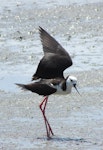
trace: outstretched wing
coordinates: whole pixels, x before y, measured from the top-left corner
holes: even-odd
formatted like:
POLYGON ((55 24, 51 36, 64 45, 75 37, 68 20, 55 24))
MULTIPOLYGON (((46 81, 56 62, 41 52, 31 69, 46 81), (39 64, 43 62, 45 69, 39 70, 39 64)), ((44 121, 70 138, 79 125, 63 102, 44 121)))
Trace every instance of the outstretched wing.
POLYGON ((34 80, 40 78, 48 79, 52 78, 56 78, 58 77, 63 78, 63 72, 64 70, 72 65, 72 61, 71 58, 64 48, 50 35, 46 32, 43 28, 39 27, 40 35, 43 48, 44 53, 44 57, 41 59, 35 74, 33 75, 32 80, 34 80))
POLYGON ((44 54, 45 56, 45 53, 52 53, 60 55, 67 56, 69 57, 69 55, 66 51, 53 37, 47 32, 42 28, 40 26, 39 28, 41 41, 42 43, 44 54))
POLYGON ((56 92, 57 90, 58 89, 54 88, 51 86, 47 84, 43 84, 38 82, 34 83, 36 82, 29 84, 15 84, 17 85, 23 89, 26 90, 30 90, 32 92, 39 94, 39 95, 48 96, 56 92))

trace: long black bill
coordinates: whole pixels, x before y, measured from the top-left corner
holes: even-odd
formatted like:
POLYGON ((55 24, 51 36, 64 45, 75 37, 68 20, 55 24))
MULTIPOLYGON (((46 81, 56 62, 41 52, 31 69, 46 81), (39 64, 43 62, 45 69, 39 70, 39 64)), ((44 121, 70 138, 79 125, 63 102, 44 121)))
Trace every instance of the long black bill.
POLYGON ((76 86, 76 84, 73 85, 79 95, 81 96, 76 86))

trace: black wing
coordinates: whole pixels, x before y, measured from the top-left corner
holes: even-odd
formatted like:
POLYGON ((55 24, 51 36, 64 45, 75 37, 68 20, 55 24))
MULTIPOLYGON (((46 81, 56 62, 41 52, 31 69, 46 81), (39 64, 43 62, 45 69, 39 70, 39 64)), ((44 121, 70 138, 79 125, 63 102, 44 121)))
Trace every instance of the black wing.
POLYGON ((29 90, 40 95, 47 96, 48 96, 56 92, 58 90, 56 89, 51 86, 47 84, 39 83, 41 82, 35 82, 37 83, 25 84, 15 84, 18 85, 20 87, 25 90, 29 90))
POLYGON ((34 80, 40 78, 48 79, 52 78, 56 78, 58 77, 63 78, 63 72, 64 70, 72 65, 72 61, 71 58, 64 48, 50 35, 43 29, 41 27, 39 28, 41 40, 43 47, 44 55, 45 56, 41 59, 35 74, 33 75, 32 80, 34 80))
POLYGON ((45 53, 52 53, 65 56, 69 56, 69 55, 66 51, 53 37, 42 28, 40 26, 39 28, 41 41, 42 43, 44 54, 45 56, 45 53))

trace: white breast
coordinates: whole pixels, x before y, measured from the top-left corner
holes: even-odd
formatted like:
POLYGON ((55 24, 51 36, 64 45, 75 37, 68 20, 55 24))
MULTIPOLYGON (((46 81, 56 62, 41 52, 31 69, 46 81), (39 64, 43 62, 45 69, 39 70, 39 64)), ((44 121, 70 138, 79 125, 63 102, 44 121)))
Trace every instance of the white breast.
POLYGON ((53 94, 58 95, 65 95, 71 93, 72 86, 68 81, 67 83, 67 87, 65 91, 63 91, 62 87, 61 89, 61 84, 54 86, 53 84, 52 86, 57 89, 57 92, 53 94))

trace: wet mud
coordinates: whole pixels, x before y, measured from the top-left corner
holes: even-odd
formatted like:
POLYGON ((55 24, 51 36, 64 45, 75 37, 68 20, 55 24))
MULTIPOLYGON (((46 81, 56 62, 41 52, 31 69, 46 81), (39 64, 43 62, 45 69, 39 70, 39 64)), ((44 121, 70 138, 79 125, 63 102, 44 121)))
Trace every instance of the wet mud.
POLYGON ((103 3, 99 1, 90 2, 86 3, 81 0, 77 4, 75 0, 70 3, 66 3, 50 1, 43 2, 33 1, 27 1, 13 2, 15 1, 8 2, 4 0, 0 7, 0 149, 5 150, 33 150, 40 150, 44 149, 48 150, 52 149, 57 150, 95 150, 99 150, 103 148, 103 60, 103 8, 103 3), (50 96, 47 107, 46 113, 55 135, 53 136, 51 140, 47 140, 45 128, 42 115, 39 109, 39 105, 43 98, 30 92, 21 91, 14 83, 27 83, 31 81, 32 74, 35 72, 38 62, 43 55, 41 44, 38 31, 38 26, 42 26, 44 28, 57 39, 70 54, 74 62, 73 66, 65 71, 65 77, 69 74, 76 76, 78 79, 78 88, 81 95, 80 97, 73 88, 72 94, 65 96, 50 96))

